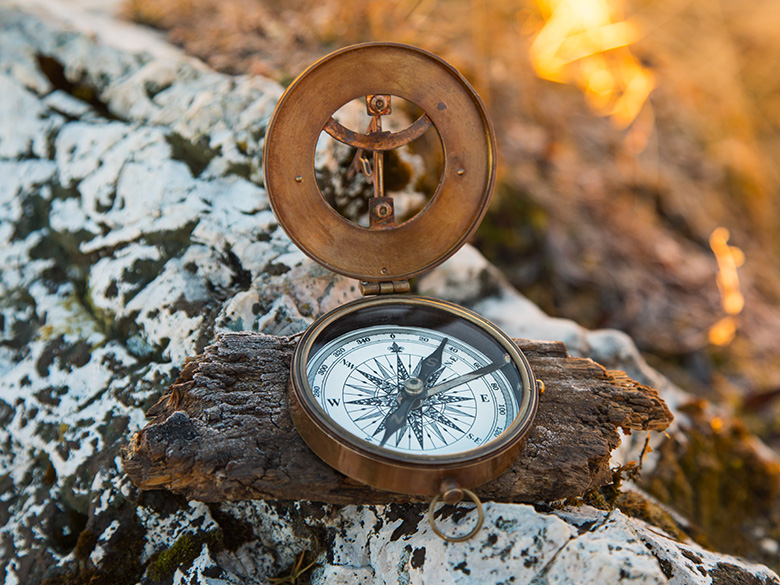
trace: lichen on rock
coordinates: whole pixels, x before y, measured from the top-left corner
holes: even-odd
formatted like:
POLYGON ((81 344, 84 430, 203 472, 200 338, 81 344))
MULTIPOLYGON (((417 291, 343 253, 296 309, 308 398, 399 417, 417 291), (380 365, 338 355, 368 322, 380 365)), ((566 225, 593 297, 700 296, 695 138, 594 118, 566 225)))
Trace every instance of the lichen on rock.
MULTIPOLYGON (((633 582, 684 582, 690 575, 734 571, 759 583, 777 582, 770 570, 674 541, 654 528, 620 514, 586 507, 557 509, 494 503, 486 504, 486 528, 463 548, 445 544, 431 533, 420 505, 340 507, 298 502, 249 501, 206 505, 159 491, 140 492, 123 474, 118 453, 145 421, 144 415, 187 362, 221 331, 245 330, 279 334, 298 333, 319 314, 359 294, 353 282, 330 274, 304 257, 277 226, 262 185, 262 144, 266 123, 283 88, 263 78, 218 75, 190 59, 124 51, 68 28, 51 16, 42 18, 0 1, 0 336, 0 575, 7 584, 144 583, 253 584, 287 573, 303 552, 317 562, 309 574, 311 583, 418 583, 445 580, 461 583, 504 582, 563 582, 569 561, 588 570, 592 582, 602 574, 622 576, 614 558, 626 559, 633 582), (624 546, 618 558, 611 555, 610 546, 624 546)), ((464 301, 491 316, 503 317, 509 334, 522 337, 521 323, 534 322, 536 337, 568 335, 582 354, 606 335, 586 332, 571 322, 551 321, 507 287, 473 249, 453 258, 480 276, 464 301)), ((448 279, 446 265, 420 289, 448 279)), ((457 294, 446 287, 435 290, 440 297, 457 294)), ((627 365, 645 368, 632 353, 627 365)), ((622 337, 621 352, 632 347, 622 337)), ((445 525, 455 516, 443 511, 445 525)))

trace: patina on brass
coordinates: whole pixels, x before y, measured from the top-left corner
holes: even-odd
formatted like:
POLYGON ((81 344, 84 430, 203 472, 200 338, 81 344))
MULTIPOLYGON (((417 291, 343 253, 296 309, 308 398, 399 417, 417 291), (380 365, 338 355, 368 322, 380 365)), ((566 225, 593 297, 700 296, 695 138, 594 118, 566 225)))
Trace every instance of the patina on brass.
POLYGON ((423 135, 432 124, 427 115, 422 115, 412 124, 403 130, 392 133, 388 131, 362 134, 353 131, 345 127, 331 117, 323 128, 331 137, 345 144, 360 149, 372 151, 384 151, 393 150, 409 143, 423 135))
POLYGON ((486 212, 496 176, 495 136, 483 104, 466 80, 453 67, 429 52, 405 45, 389 43, 368 43, 342 49, 321 59, 298 77, 285 91, 269 123, 264 152, 265 178, 271 204, 279 222, 302 251, 332 271, 367 282, 401 281, 428 271, 455 253, 475 230, 486 212), (323 129, 342 142, 374 153, 375 204, 370 204, 371 228, 360 227, 344 218, 328 205, 317 186, 314 164, 315 145, 323 129), (434 125, 442 142, 444 161, 441 180, 430 202, 416 217, 395 225, 392 207, 385 199, 381 182, 381 152, 404 145, 434 125), (405 130, 395 133, 382 131, 381 116, 391 108, 390 96, 399 96, 417 105, 425 114, 405 130), (372 124, 365 135, 344 128, 330 116, 346 103, 365 96, 372 124))

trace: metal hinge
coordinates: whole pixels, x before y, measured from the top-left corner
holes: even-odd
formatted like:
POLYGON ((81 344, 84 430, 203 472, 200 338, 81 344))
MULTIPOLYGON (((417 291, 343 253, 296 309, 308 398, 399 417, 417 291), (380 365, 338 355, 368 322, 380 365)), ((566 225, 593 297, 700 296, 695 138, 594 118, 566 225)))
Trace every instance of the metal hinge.
POLYGON ((410 291, 410 284, 408 280, 401 280, 403 281, 380 282, 360 282, 361 291, 363 295, 381 295, 407 293, 410 291))

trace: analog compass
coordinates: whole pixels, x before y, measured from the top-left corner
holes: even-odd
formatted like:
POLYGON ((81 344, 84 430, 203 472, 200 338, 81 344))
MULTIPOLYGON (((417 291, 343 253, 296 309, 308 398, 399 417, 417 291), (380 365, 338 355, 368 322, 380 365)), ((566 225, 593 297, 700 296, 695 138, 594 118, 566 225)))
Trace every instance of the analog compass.
POLYGON ((370 42, 336 51, 309 67, 286 89, 269 123, 264 152, 266 186, 275 215, 289 236, 307 255, 333 271, 360 280, 364 297, 335 309, 315 321, 303 335, 293 355, 290 383, 290 412, 301 437, 321 459, 348 476, 378 489, 433 496, 429 514, 433 531, 450 542, 472 537, 481 525, 483 508, 471 489, 498 476, 511 465, 521 451, 534 418, 543 384, 536 381, 527 360, 508 336, 478 314, 446 301, 410 295, 409 279, 435 267, 457 251, 475 230, 487 208, 495 180, 495 139, 485 108, 474 90, 454 68, 428 52, 405 45, 370 42), (384 188, 384 154, 432 132, 438 134, 443 160, 440 181, 428 204, 413 218, 396 222, 394 198, 384 188), (359 226, 335 211, 323 196, 315 176, 314 155, 321 132, 353 148, 374 188, 367 203, 369 226, 359 226), (477 505, 478 519, 471 531, 459 536, 444 535, 434 522, 435 505, 441 500, 454 504, 465 495, 477 505), (364 100, 369 123, 365 132, 344 127, 331 115, 356 97, 364 100), (400 97, 422 112, 405 130, 383 131, 383 123, 400 97))
POLYGON ((330 418, 346 430, 368 442, 402 453, 452 454, 470 450, 500 435, 514 419, 519 405, 511 384, 501 369, 511 361, 507 353, 494 362, 477 349, 434 330, 415 327, 387 326, 364 329, 335 340, 318 352, 306 367, 314 396, 330 418), (398 397, 408 393, 411 398, 399 404, 398 397))

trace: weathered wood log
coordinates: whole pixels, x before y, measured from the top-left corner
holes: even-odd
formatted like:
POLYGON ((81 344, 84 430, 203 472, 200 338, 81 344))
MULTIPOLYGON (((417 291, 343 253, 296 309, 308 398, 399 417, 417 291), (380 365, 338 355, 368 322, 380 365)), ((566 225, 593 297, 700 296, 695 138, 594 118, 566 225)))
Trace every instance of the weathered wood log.
MULTIPOLYGON (((375 490, 351 480, 323 463, 301 440, 288 413, 287 387, 290 359, 297 339, 250 333, 224 333, 198 357, 188 360, 178 380, 146 415, 152 420, 134 436, 124 455, 124 467, 130 478, 142 489, 165 488, 193 499, 212 502, 241 499, 300 499, 336 503, 382 503, 422 499, 375 490)), ((591 360, 569 357, 562 343, 515 340, 546 387, 535 422, 521 456, 503 475, 476 490, 481 499, 511 502, 554 500, 581 495, 594 487, 610 483, 609 454, 620 442, 618 429, 661 431, 673 420, 670 411, 654 389, 636 383, 621 372, 609 371, 591 360)))

